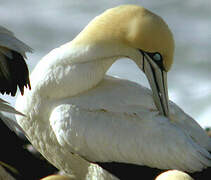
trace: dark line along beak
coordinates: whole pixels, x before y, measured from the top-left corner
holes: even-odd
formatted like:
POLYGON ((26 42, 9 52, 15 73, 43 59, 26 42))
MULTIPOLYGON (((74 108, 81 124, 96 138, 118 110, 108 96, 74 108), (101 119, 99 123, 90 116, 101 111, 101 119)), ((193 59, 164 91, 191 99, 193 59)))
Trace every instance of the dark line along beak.
POLYGON ((167 81, 167 72, 158 65, 147 53, 143 52, 143 70, 146 75, 151 87, 153 93, 153 97, 155 104, 157 108, 160 112, 163 115, 167 117, 169 116, 169 106, 168 102, 169 100, 168 96, 167 81))

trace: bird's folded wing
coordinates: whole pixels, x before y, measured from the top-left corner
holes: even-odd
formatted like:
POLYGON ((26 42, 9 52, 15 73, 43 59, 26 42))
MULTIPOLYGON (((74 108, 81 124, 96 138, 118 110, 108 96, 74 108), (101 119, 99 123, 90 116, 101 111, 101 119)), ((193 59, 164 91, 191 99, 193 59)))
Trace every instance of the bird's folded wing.
MULTIPOLYGON (((135 112, 116 112, 104 109, 90 109, 68 104, 62 104, 55 108, 52 113, 50 119, 51 125, 59 143, 63 146, 68 146, 70 151, 78 154, 88 160, 94 162, 121 162, 145 165, 162 169, 178 169, 188 171, 198 171, 211 165, 211 156, 207 150, 195 142, 188 134, 183 132, 177 125, 172 123, 167 119, 159 115, 137 107, 133 108, 135 112)), ((132 107, 125 107, 125 109, 129 109, 132 107)))

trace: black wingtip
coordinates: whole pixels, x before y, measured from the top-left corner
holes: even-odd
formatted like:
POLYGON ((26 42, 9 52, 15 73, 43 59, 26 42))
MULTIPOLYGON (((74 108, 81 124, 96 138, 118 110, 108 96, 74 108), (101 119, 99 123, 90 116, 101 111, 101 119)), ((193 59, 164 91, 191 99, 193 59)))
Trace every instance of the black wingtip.
POLYGON ((17 87, 19 88, 22 95, 24 94, 24 87, 31 89, 30 81, 29 76, 29 71, 27 65, 23 56, 19 53, 15 51, 11 50, 12 56, 12 58, 10 58, 6 56, 3 57, 5 58, 0 59, 0 85, 1 83, 0 89, 0 93, 5 94, 5 93, 14 97, 17 91, 17 87))

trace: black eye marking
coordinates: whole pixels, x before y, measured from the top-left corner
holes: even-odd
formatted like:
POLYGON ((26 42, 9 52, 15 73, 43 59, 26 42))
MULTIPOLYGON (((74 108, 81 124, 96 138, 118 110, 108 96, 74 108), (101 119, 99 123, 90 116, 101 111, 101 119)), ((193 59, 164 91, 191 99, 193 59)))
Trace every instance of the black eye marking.
POLYGON ((147 53, 154 62, 159 66, 161 70, 165 70, 163 63, 163 59, 161 54, 158 52, 154 52, 156 53, 147 53))
POLYGON ((163 63, 163 59, 161 54, 158 52, 150 53, 152 52, 146 52, 142 50, 139 49, 139 50, 142 54, 143 58, 143 65, 144 63, 144 57, 146 53, 157 65, 158 65, 161 70, 165 70, 163 63))

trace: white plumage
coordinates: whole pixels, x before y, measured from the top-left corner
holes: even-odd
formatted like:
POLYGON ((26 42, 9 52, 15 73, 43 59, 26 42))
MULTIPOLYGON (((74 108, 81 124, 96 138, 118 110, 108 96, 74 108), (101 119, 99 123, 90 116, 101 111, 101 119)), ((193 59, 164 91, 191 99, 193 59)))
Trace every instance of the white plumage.
POLYGON ((171 34, 166 24, 157 16, 142 7, 129 5, 115 8, 107 11, 93 20, 73 41, 53 50, 38 63, 30 77, 32 86, 32 91, 26 91, 23 97, 19 96, 16 103, 16 108, 27 116, 25 117, 17 117, 18 124, 24 129, 29 140, 52 164, 68 173, 74 174, 79 179, 116 179, 93 162, 118 162, 148 166, 163 169, 177 169, 191 172, 200 171, 205 168, 211 166, 211 156, 209 152, 211 148, 211 141, 202 128, 176 105, 172 102, 167 102, 168 98, 166 90, 165 73, 171 67, 174 46, 171 34), (153 92, 133 82, 104 75, 113 63, 121 57, 128 57, 135 61, 139 68, 144 71, 149 79, 153 92), (149 30, 157 33, 158 40, 162 35, 163 43, 154 38, 150 39, 151 35, 146 27, 155 28, 149 30), (155 61, 163 59, 163 64, 157 65, 155 61), (155 54, 157 59, 152 60, 155 54))
POLYGON ((195 121, 188 116, 174 104, 170 102, 171 116, 171 120, 160 116, 154 105, 151 92, 147 89, 130 81, 111 78, 105 78, 96 88, 80 95, 59 102, 57 106, 53 110, 49 118, 50 124, 56 136, 59 143, 62 147, 67 147, 70 151, 80 155, 90 161, 95 162, 124 162, 150 166, 153 167, 158 167, 162 169, 178 169, 191 172, 200 170, 205 166, 211 166, 210 155, 206 149, 211 150, 211 146, 209 138, 195 121))

